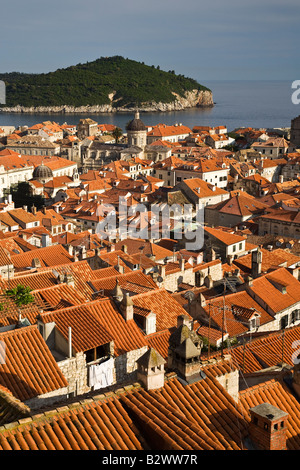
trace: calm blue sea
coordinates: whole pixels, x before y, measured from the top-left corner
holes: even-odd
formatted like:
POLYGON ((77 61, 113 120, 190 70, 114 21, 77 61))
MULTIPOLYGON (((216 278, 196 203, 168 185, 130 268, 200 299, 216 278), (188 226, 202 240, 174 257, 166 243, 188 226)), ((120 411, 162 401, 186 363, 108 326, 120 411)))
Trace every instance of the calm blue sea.
MULTIPOLYGON (((231 131, 239 127, 289 127, 292 119, 300 114, 300 105, 293 104, 291 98, 293 91, 291 87, 293 81, 215 81, 203 82, 199 78, 199 82, 210 88, 213 92, 215 106, 210 109, 196 109, 164 113, 141 113, 141 118, 147 126, 159 123, 172 124, 181 123, 191 127, 195 125, 207 125, 211 126, 224 125, 231 131)), ((87 115, 73 114, 24 114, 0 113, 0 125, 12 125, 16 127, 23 125, 30 125, 47 120, 55 121, 61 124, 65 122, 72 124, 77 124, 81 118, 87 117, 87 115)), ((132 113, 109 114, 93 114, 91 117, 99 123, 115 124, 124 130, 127 123, 132 117, 132 113)))

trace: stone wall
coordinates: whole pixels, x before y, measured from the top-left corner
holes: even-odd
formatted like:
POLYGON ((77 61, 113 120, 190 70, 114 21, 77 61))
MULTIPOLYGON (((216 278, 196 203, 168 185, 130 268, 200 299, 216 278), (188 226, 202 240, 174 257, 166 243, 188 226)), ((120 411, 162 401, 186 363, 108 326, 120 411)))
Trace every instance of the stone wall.
POLYGON ((239 372, 240 371, 236 370, 218 377, 217 378, 218 381, 224 388, 233 398, 236 402, 238 402, 239 396, 239 372))
MULTIPOLYGON (((88 367, 86 363, 85 353, 79 353, 74 357, 58 362, 58 364, 69 385, 63 393, 74 394, 75 396, 89 392, 91 389, 88 384, 88 367)), ((115 358, 113 376, 113 384, 121 384, 130 380, 135 380, 136 371, 137 367, 136 363, 137 359, 143 355, 148 350, 147 346, 143 347, 143 348, 127 352, 115 358)))
POLYGON ((75 354, 77 356, 58 362, 58 366, 59 366, 63 374, 68 382, 68 393, 73 393, 76 395, 82 394, 90 391, 87 382, 87 369, 85 355, 83 352, 75 354))
POLYGON ((51 406, 55 403, 59 403, 61 401, 65 401, 68 397, 68 387, 65 387, 39 396, 25 401, 24 404, 28 406, 31 410, 36 410, 47 407, 51 406))
POLYGON ((145 347, 136 350, 130 351, 120 356, 115 359, 115 369, 114 373, 115 375, 115 379, 114 384, 120 384, 129 380, 136 380, 136 374, 137 366, 136 362, 148 349, 147 345, 145 347))
POLYGON ((186 283, 191 285, 194 286, 195 284, 195 274, 192 269, 188 269, 180 271, 181 270, 179 270, 173 273, 167 274, 163 277, 164 281, 158 285, 162 287, 171 292, 174 292, 178 290, 178 285, 182 283, 186 283))

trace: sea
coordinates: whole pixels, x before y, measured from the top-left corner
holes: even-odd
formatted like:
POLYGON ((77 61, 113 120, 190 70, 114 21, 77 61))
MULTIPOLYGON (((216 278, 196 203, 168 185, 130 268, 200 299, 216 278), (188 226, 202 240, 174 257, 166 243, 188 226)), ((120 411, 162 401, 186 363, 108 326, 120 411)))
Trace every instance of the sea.
MULTIPOLYGON (((146 125, 150 126, 160 123, 168 125, 181 124, 191 127, 196 126, 216 126, 223 125, 227 127, 228 131, 233 131, 240 127, 267 128, 275 128, 290 127, 292 119, 300 115, 300 104, 293 104, 292 95, 295 91, 292 87, 293 81, 284 80, 262 81, 241 81, 229 80, 225 81, 215 80, 204 82, 199 79, 198 81, 212 90, 215 105, 211 108, 194 108, 181 111, 159 112, 140 112, 140 117, 146 125)), ((31 126, 37 123, 50 120, 61 124, 65 123, 76 125, 81 118, 91 117, 100 124, 113 124, 125 131, 126 125, 133 117, 133 113, 122 112, 118 113, 82 114, 50 114, 4 113, 0 111, 0 127, 7 125, 17 127, 26 125, 31 126)))

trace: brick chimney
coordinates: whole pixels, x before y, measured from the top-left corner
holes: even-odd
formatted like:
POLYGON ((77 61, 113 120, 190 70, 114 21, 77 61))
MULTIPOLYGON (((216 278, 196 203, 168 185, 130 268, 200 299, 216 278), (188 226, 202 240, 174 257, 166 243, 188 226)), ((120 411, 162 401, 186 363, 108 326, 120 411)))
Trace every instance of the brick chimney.
POLYGON ((254 447, 260 450, 286 450, 287 428, 287 423, 288 415, 287 413, 268 403, 264 403, 250 409, 251 421, 249 425, 249 436, 254 447))

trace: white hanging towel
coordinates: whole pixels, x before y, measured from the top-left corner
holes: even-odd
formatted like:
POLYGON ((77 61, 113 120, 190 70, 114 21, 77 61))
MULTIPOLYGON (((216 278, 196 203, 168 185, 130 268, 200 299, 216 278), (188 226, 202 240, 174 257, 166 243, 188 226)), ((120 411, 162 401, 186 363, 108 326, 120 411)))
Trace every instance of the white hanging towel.
POLYGON ((106 387, 112 385, 113 381, 113 377, 114 359, 110 357, 110 359, 102 363, 90 366, 89 373, 89 386, 94 388, 95 390, 106 387))

